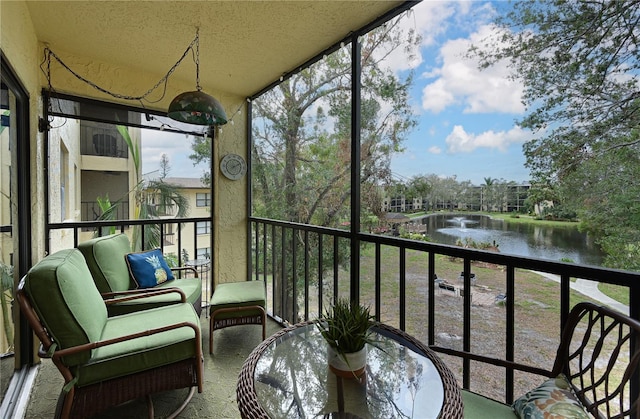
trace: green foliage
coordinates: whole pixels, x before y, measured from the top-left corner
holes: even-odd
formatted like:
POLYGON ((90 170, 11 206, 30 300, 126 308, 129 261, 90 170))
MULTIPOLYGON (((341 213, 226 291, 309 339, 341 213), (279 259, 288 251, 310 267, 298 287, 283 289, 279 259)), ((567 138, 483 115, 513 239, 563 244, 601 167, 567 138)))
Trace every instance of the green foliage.
POLYGON ((174 253, 168 253, 163 255, 167 263, 170 268, 177 267, 180 265, 178 256, 174 253))
MULTIPOLYGON (((349 48, 339 50, 280 84, 253 102, 253 142, 252 146, 253 190, 252 214, 280 220, 325 226, 338 227, 341 221, 349 218, 349 199, 351 192, 351 56, 349 48)), ((402 48, 409 52, 419 41, 415 34, 404 31, 397 19, 361 38, 362 46, 362 68, 361 195, 363 199, 363 211, 374 216, 381 216, 381 197, 379 185, 390 180, 390 159, 392 154, 402 149, 402 142, 415 124, 409 102, 409 91, 412 81, 411 75, 401 79, 378 61, 391 51, 402 48)))
POLYGON ((428 235, 424 235, 419 233, 401 232, 400 237, 401 238, 429 242, 432 240, 431 239, 428 235))
MULTIPOLYGON (((208 135, 206 136, 197 136, 193 137, 191 146, 193 151, 194 152, 188 156, 196 164, 203 162, 210 163, 211 159, 211 139, 208 135)), ((211 175, 209 172, 205 172, 201 179, 205 185, 211 185, 211 175)))
POLYGON ((534 184, 553 195, 541 198, 562 203, 564 214, 557 214, 558 209, 552 210, 556 218, 570 218, 573 210, 581 220, 583 229, 589 232, 609 255, 606 261, 608 266, 629 269, 639 264, 630 258, 636 256, 632 244, 640 240, 640 218, 636 209, 640 190, 639 145, 640 102, 638 92, 640 77, 640 50, 637 46, 637 23, 640 19, 640 3, 633 1, 599 1, 525 0, 512 3, 513 7, 509 13, 497 19, 500 35, 486 43, 487 49, 476 44, 472 52, 481 57, 483 67, 506 61, 512 66, 514 76, 524 83, 524 102, 529 111, 519 122, 522 127, 537 131, 538 137, 524 145, 527 166, 531 171, 534 184))
POLYGON ((339 298, 333 306, 326 310, 324 314, 320 316, 318 320, 315 324, 324 338, 335 351, 340 354, 356 352, 364 348, 365 344, 371 342, 371 335, 370 328, 373 324, 374 320, 374 316, 370 314, 369 308, 355 304, 351 304, 349 299, 339 298))
POLYGON ((456 245, 461 247, 468 248, 484 250, 496 249, 500 246, 494 241, 492 243, 488 242, 477 242, 468 236, 463 239, 459 239, 456 241, 456 245))
MULTIPOLYGON (((101 212, 98 217, 98 220, 114 220, 117 212, 117 208, 121 204, 118 202, 112 204, 107 194, 105 197, 98 196, 96 199, 99 208, 101 212)), ((97 231, 95 232, 95 236, 102 236, 112 234, 116 232, 115 226, 111 226, 107 227, 102 227, 100 233, 97 231)))
POLYGON ((545 207, 541 213, 540 218, 548 220, 561 221, 575 221, 577 218, 577 213, 573 210, 563 205, 557 204, 550 207, 545 207))
MULTIPOLYGON (((130 155, 135 167, 135 187, 127 194, 133 196, 135 202, 133 219, 153 219, 171 213, 177 218, 187 217, 189 207, 189 203, 186 197, 179 193, 177 187, 163 181, 170 169, 170 163, 166 154, 162 154, 161 165, 162 178, 159 180, 143 181, 139 179, 141 159, 140 143, 133 141, 126 126, 117 125, 118 130, 128 147, 130 155)), ((161 234, 160 225, 146 224, 142 226, 134 226, 131 242, 132 249, 136 251, 160 247, 161 234), (141 242, 141 228, 144 228, 145 243, 141 242)), ((117 208, 129 196, 125 196, 112 203, 108 196, 96 198, 101 212, 99 220, 114 220, 117 208)), ((104 227, 100 235, 115 233, 115 227, 104 227)))
MULTIPOLYGON (((252 183, 252 215, 283 221, 345 229, 344 220, 351 221, 350 198, 352 194, 351 163, 352 114, 351 81, 352 61, 350 48, 341 48, 307 68, 303 69, 252 101, 252 141, 251 145, 252 183)), ((373 229, 373 220, 380 217, 383 197, 380 186, 391 179, 390 162, 392 154, 402 149, 402 143, 416 123, 409 101, 409 92, 412 82, 411 72, 398 76, 382 62, 394 50, 408 52, 419 46, 419 38, 413 30, 406 31, 400 23, 405 15, 360 37, 362 54, 360 170, 361 210, 362 229, 373 229)), ((304 241, 297 233, 283 238, 284 259, 292 262, 287 266, 278 266, 274 276, 281 276, 285 287, 282 296, 293 289, 295 278, 303 278, 304 268, 303 258, 297 258, 297 266, 293 266, 293 249, 302 249, 304 241)), ((350 260, 349 240, 340 240, 334 245, 323 244, 323 266, 314 266, 319 261, 313 257, 308 268, 311 272, 324 272, 336 263, 345 268, 350 260)), ((282 302, 282 309, 295 311, 296 303, 290 294, 282 302)), ((312 236, 309 240, 309 249, 299 251, 317 252, 319 240, 312 236)), ((194 146, 194 153, 203 157, 202 152, 194 146)))

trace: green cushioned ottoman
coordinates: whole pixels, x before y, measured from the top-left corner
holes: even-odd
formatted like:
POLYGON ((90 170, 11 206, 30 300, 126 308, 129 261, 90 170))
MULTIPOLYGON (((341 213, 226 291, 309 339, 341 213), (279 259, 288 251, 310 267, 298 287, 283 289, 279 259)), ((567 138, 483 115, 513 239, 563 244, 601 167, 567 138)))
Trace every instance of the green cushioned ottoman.
POLYGON ((262 339, 265 340, 266 316, 265 310, 266 304, 266 291, 264 281, 243 281, 245 282, 224 283, 218 284, 211 298, 209 311, 210 315, 209 348, 209 353, 213 353, 213 334, 214 330, 237 325, 256 324, 262 325, 262 339))

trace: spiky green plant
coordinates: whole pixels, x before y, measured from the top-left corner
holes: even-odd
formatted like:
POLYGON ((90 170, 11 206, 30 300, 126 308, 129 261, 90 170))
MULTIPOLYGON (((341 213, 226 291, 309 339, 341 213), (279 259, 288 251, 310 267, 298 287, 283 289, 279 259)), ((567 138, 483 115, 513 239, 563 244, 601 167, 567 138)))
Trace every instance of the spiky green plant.
POLYGON ((374 316, 370 314, 369 307, 365 307, 357 304, 353 304, 347 299, 339 298, 333 306, 327 309, 323 315, 321 315, 316 323, 317 327, 324 338, 335 351, 340 354, 356 352, 364 348, 366 343, 372 343, 370 328, 374 322, 374 316))

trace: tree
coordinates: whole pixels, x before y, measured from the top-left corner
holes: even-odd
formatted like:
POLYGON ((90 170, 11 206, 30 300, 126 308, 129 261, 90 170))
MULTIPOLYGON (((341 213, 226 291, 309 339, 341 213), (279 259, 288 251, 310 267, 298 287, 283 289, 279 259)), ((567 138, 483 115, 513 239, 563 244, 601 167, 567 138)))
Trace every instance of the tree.
MULTIPOLYGON (((135 185, 133 189, 113 203, 108 196, 96 198, 101 211, 98 220, 114 220, 117 207, 128 200, 131 194, 135 202, 133 219, 153 219, 173 211, 176 218, 186 217, 189 209, 189 203, 187 198, 179 192, 177 187, 163 181, 170 169, 169 158, 163 153, 160 164, 161 177, 157 180, 148 180, 140 179, 141 157, 140 144, 132 139, 129 133, 129 128, 123 125, 117 125, 117 129, 127 145, 130 157, 134 164, 135 185)), ((131 242, 132 250, 150 249, 160 247, 161 241, 161 230, 158 224, 146 224, 142 226, 134 225, 131 242), (141 227, 144 228, 144 236, 141 231, 141 227), (141 238, 144 237, 144 244, 141 238)), ((114 227, 103 227, 100 233, 95 233, 100 235, 116 232, 114 227)))
MULTIPOLYGON (((253 101, 252 185, 253 189, 252 211, 254 215, 287 221, 340 228, 350 220, 351 172, 351 62, 350 47, 340 49, 291 77, 253 101)), ((381 186, 390 182, 390 161, 392 153, 400 151, 402 142, 409 131, 415 124, 408 99, 412 73, 401 79, 386 64, 392 51, 402 48, 406 51, 418 45, 419 39, 413 31, 404 32, 399 25, 401 17, 382 26, 361 37, 362 64, 361 125, 360 164, 362 223, 367 228, 370 219, 381 215, 382 201, 381 186)), ((349 248, 345 240, 338 250, 339 264, 349 261, 349 248)), ((323 259, 328 265, 334 262, 332 253, 323 259)), ((293 278, 292 272, 282 273, 285 278, 293 278)), ((302 237, 293 237, 294 243, 302 242, 302 237)), ((311 272, 317 272, 317 267, 310 267, 311 272)), ((332 250, 326 244, 323 249, 332 250)))
POLYGON ((161 154, 160 167, 160 179, 165 179, 168 175, 171 170, 171 166, 170 163, 169 158, 166 153, 161 154))
MULTIPOLYGON (((203 136, 196 136, 192 137, 192 141, 191 145, 193 153, 188 156, 194 163, 196 165, 202 162, 207 163, 207 167, 210 167, 211 157, 211 135, 205 135, 203 136)), ((209 171, 205 171, 201 178, 203 184, 208 186, 211 185, 211 174, 209 171)))
POLYGON ((472 52, 481 56, 485 67, 507 59, 513 70, 513 75, 525 84, 523 102, 527 105, 527 114, 518 122, 524 127, 538 132, 540 137, 525 144, 524 151, 535 183, 556 191, 566 206, 578 210, 584 228, 595 235, 599 243, 619 242, 619 246, 603 246, 610 256, 606 264, 617 267, 630 267, 639 262, 623 261, 612 253, 640 240, 640 220, 629 208, 640 189, 640 179, 635 174, 640 142, 636 133, 640 120, 640 92, 639 87, 640 51, 637 47, 640 35, 640 1, 598 1, 526 0, 512 3, 514 8, 496 21, 501 35, 473 48, 472 52), (616 226, 625 225, 627 229, 623 236, 616 226), (615 200, 606 192, 618 192, 615 200))
POLYGON ((496 205, 494 185, 497 180, 490 177, 486 177, 482 180, 484 180, 484 184, 482 185, 483 195, 483 200, 482 204, 483 210, 490 211, 495 210, 495 205, 496 205))

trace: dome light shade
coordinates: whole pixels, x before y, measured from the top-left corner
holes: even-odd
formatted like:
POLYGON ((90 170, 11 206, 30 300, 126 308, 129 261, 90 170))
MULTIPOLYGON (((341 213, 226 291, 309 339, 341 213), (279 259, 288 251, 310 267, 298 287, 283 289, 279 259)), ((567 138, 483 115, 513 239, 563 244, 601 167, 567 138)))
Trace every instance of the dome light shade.
POLYGON ((190 124, 205 125, 225 125, 228 121, 224 109, 218 100, 211 96, 199 90, 182 93, 175 97, 170 104, 168 111, 168 116, 172 119, 190 124))

